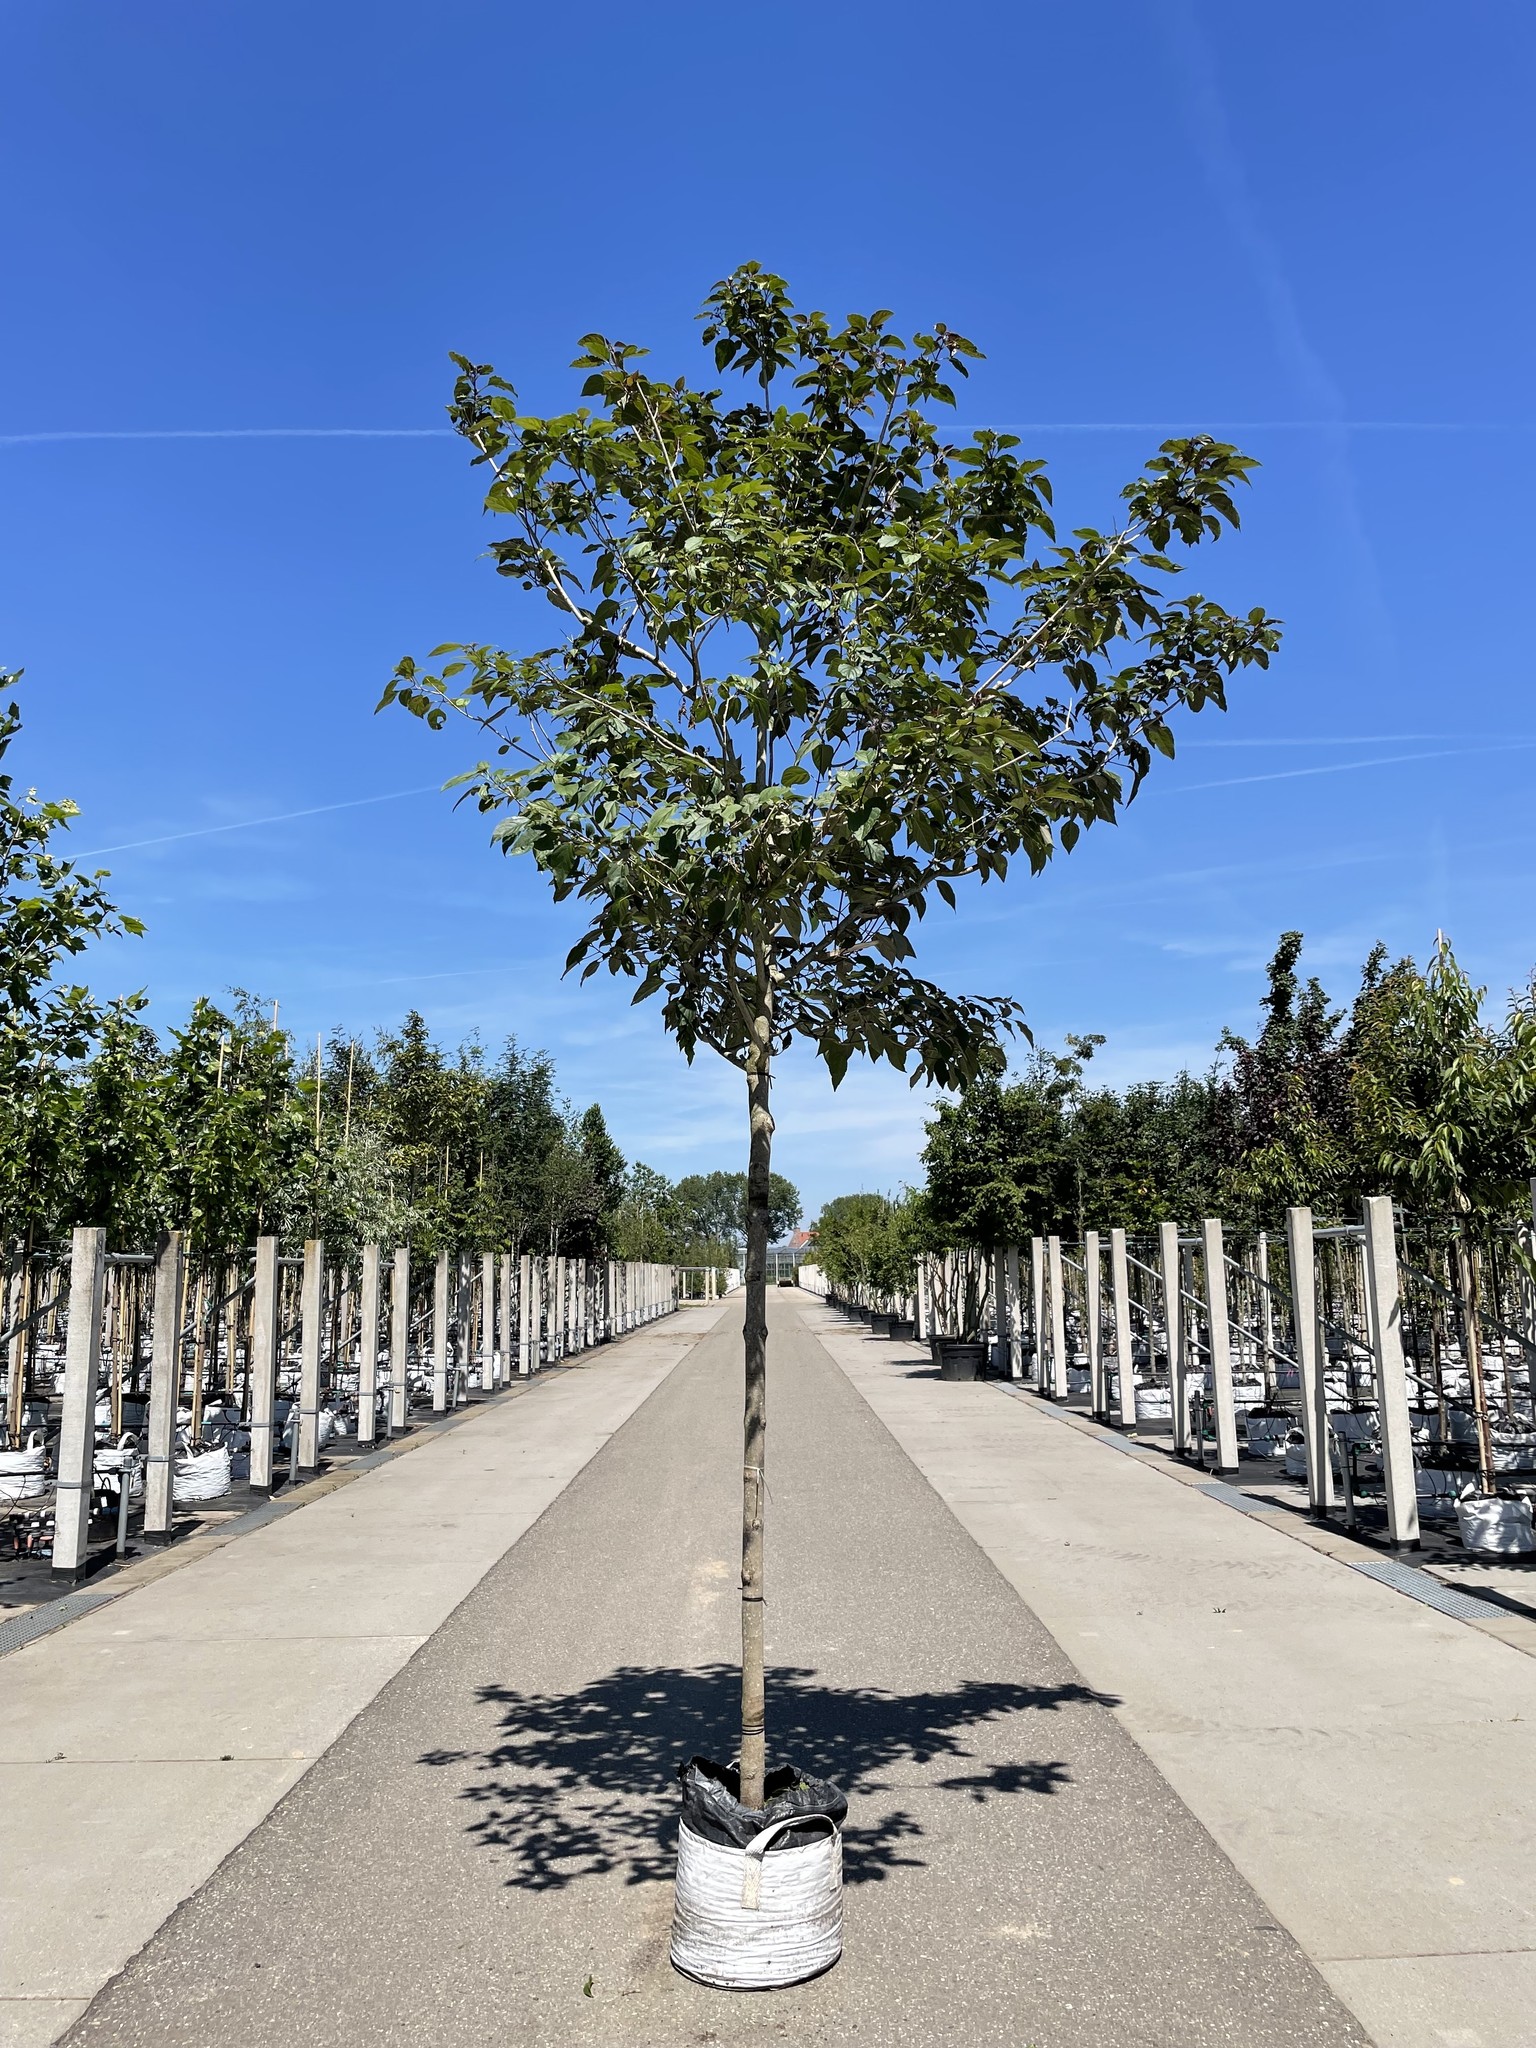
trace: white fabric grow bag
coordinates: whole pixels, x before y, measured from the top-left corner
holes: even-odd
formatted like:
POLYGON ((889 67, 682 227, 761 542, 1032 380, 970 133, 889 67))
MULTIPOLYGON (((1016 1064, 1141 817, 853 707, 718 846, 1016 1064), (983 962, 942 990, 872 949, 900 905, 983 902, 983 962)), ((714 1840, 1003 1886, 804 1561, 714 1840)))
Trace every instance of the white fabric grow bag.
POLYGON ((1457 1501, 1456 1513, 1461 1542, 1468 1550, 1494 1554, 1525 1554, 1536 1550, 1536 1535, 1530 1503, 1522 1499, 1501 1499, 1470 1494, 1457 1501))
POLYGON ((765 1827, 745 1849, 711 1842, 684 1823, 680 1826, 671 1961, 683 1973, 714 1988, 757 1989, 786 1986, 817 1975, 837 1961, 842 1949, 842 1859, 840 1830, 829 1816, 800 1816, 765 1827), (820 1837, 766 1854, 770 1843, 788 1828, 826 1830, 820 1837))
MULTIPOLYGON (((337 1418, 333 1410, 321 1408, 316 1415, 317 1449, 322 1449, 337 1433, 337 1418)), ((280 1442, 283 1447, 291 1449, 293 1430, 299 1419, 299 1411, 296 1405, 290 1409, 288 1418, 281 1433, 280 1442)))
POLYGON ((229 1493, 231 1486, 231 1457, 227 1444, 200 1451, 188 1450, 177 1456, 173 1466, 173 1500, 178 1503, 207 1501, 229 1493))
POLYGON ((94 1452, 93 1475, 95 1486, 106 1494, 120 1495, 124 1465, 129 1469, 129 1501, 143 1497, 145 1482, 144 1464, 131 1437, 126 1437, 120 1445, 99 1447, 94 1452))
POLYGON ((0 1451, 0 1503, 7 1504, 40 1496, 48 1491, 45 1449, 41 1433, 33 1433, 25 1448, 0 1451))

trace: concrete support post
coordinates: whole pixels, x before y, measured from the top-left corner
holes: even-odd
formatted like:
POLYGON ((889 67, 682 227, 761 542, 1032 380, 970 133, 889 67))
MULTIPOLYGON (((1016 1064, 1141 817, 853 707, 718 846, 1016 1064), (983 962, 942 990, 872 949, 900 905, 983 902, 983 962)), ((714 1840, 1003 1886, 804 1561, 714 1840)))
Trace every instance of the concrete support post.
POLYGON ((1312 1514, 1323 1519, 1335 1501, 1330 1445, 1326 1383, 1316 1304, 1316 1281, 1312 1210, 1308 1207, 1291 1207, 1286 1210, 1286 1234, 1296 1358, 1299 1369, 1301 1400, 1301 1422, 1306 1441, 1309 1499, 1312 1514))
POLYGON ((1020 1264, 1018 1247, 1009 1246, 1006 1251, 1004 1286, 1006 1291, 1005 1297, 1010 1305, 1010 1317, 1006 1366, 1008 1377, 1016 1381, 1023 1377, 1022 1306, 1020 1283, 1020 1264))
POLYGON ((991 1255, 994 1304, 995 1338, 993 1349, 993 1370, 1001 1376, 1011 1376, 1012 1341, 1011 1336, 1011 1311, 1009 1298, 1007 1253, 1004 1247, 996 1246, 991 1255))
POLYGON ((371 1446, 375 1443, 378 1379, 378 1342, 381 1290, 382 1247, 370 1243, 362 1249, 359 1297, 360 1338, 358 1356, 358 1440, 361 1445, 371 1446))
POLYGON ((1276 1388, 1277 1375, 1274 1357, 1274 1320, 1273 1297, 1270 1286, 1269 1249, 1268 1232, 1261 1230, 1257 1235, 1256 1262, 1260 1313, 1259 1322, 1263 1348, 1261 1367, 1266 1387, 1266 1398, 1271 1398, 1276 1388))
POLYGON ((498 1340, 500 1344, 500 1368, 496 1384, 504 1387, 516 1370, 516 1342, 518 1338, 518 1327, 512 1318, 512 1269, 516 1263, 509 1250, 502 1253, 502 1289, 499 1296, 502 1301, 502 1320, 498 1326, 498 1340))
POLYGON ((181 1358, 181 1325, 185 1265, 182 1233, 170 1231, 162 1239, 157 1253, 153 1306, 150 1397, 147 1425, 146 1486, 143 1531, 146 1542, 169 1542, 173 1516, 173 1479, 175 1420, 180 1398, 181 1358))
POLYGON ((1054 1235, 1047 1238, 1047 1256, 1050 1303, 1050 1377, 1049 1390, 1052 1398, 1064 1401, 1068 1395, 1068 1364, 1062 1263, 1060 1237, 1054 1235))
POLYGON ((301 1368, 298 1429, 298 1466, 300 1474, 313 1476, 319 1469, 319 1430, 320 1388, 324 1309, 324 1243, 317 1238, 305 1242, 301 1305, 301 1368))
POLYGON ((1205 1276, 1205 1305, 1208 1326, 1216 1427, 1216 1464, 1218 1472, 1229 1476, 1237 1473, 1239 1461, 1230 1347, 1230 1332, 1223 1231, 1220 1219, 1204 1219, 1201 1228, 1202 1251, 1205 1276))
POLYGON ((1097 1421, 1108 1421, 1109 1409, 1102 1326, 1102 1280, 1099 1232, 1084 1231, 1083 1254, 1086 1333, 1089 1364, 1091 1413, 1097 1421))
POLYGON ((410 1310, 411 1260, 409 1246, 397 1246, 393 1255, 390 1295, 390 1380, 389 1421, 391 1431, 404 1431, 408 1421, 409 1393, 410 1310))
POLYGON ((452 1403, 454 1407, 468 1404, 469 1358, 473 1304, 473 1271, 469 1256, 463 1253, 457 1261, 455 1300, 453 1322, 458 1334, 452 1345, 452 1403))
MULTIPOLYGON (((83 1575, 86 1564, 94 1462, 94 1420, 99 1372, 106 1263, 105 1230, 83 1226, 74 1230, 72 1241, 64 1398, 56 1477, 56 1511, 52 1566, 53 1577, 76 1580, 83 1575)), ((126 1467, 121 1478, 125 1488, 129 1482, 126 1467)))
POLYGON ((529 1254, 521 1254, 518 1263, 518 1314, 517 1371, 520 1376, 527 1376, 533 1370, 532 1351, 532 1260, 529 1254))
POLYGON ((1118 1373, 1118 1397, 1115 1406, 1115 1418, 1123 1429, 1134 1430, 1136 1421, 1135 1402, 1135 1385, 1127 1239, 1125 1229, 1116 1227, 1110 1231, 1110 1263, 1112 1312, 1118 1373))
POLYGON ((1181 1293, 1181 1263, 1177 1223, 1165 1222, 1158 1225, 1159 1267, 1166 1334, 1174 1451, 1181 1454, 1188 1445, 1188 1400, 1185 1382, 1185 1323, 1181 1293))
POLYGON ((1033 1380, 1038 1391, 1042 1394, 1048 1393, 1046 1361, 1047 1349, 1044 1306, 1044 1240, 1038 1236, 1031 1239, 1031 1336, 1033 1348, 1033 1380))
MULTIPOLYGON (((274 1415, 279 1342, 279 1248, 276 1236, 265 1236, 257 1240, 250 1332, 249 1373, 250 1397, 250 1486, 253 1493, 265 1495, 272 1491, 274 1467, 274 1415)), ((159 1275, 157 1270, 156 1340, 158 1344, 159 1275)))
POLYGON ((1380 1420, 1389 1539, 1394 1549, 1419 1549, 1420 1534, 1414 1459, 1402 1338, 1401 1302, 1392 1200, 1388 1196, 1367 1198, 1364 1204, 1366 1281, 1371 1302, 1376 1391, 1380 1420))
POLYGON ((481 1261, 480 1369, 479 1384, 483 1393, 493 1391, 496 1383, 495 1368, 496 1334, 496 1258, 494 1253, 484 1252, 481 1261))
POLYGON ((450 1405, 449 1384, 449 1341, 451 1264, 448 1250, 440 1250, 437 1258, 434 1281, 432 1349, 432 1412, 436 1415, 446 1414, 450 1405))

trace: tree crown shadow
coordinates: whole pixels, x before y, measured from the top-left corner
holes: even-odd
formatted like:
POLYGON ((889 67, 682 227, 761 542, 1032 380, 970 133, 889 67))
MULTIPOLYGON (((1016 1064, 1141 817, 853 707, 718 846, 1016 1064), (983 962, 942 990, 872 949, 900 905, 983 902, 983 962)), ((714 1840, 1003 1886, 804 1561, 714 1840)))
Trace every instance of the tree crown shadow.
MULTIPOLYGON (((696 1752, 725 1759, 734 1755, 739 1713, 739 1673, 732 1664, 693 1667, 623 1666, 571 1693, 530 1694, 494 1684, 477 1688, 478 1702, 499 1717, 494 1739, 483 1750, 447 1749, 426 1752, 422 1764, 467 1774, 459 1795, 475 1810, 468 1832, 510 1864, 506 1883, 531 1890, 558 1890, 583 1879, 618 1873, 634 1884, 663 1880, 672 1874, 679 1809, 678 1766, 696 1752)), ((769 1674, 772 1763, 791 1762, 803 1772, 833 1780, 854 1796, 901 1790, 891 1779, 905 1766, 924 1768, 947 1758, 975 1768, 924 1781, 924 1786, 978 1802, 1022 1794, 1053 1795, 1072 1782, 1065 1763, 1027 1758, 988 1763, 967 1748, 966 1734, 982 1725, 1081 1705, 1114 1706, 1117 1700, 1076 1681, 1051 1686, 974 1680, 947 1689, 905 1693, 825 1684, 811 1668, 780 1667, 769 1674)), ((924 1831, 916 1816, 900 1808, 850 1829, 845 1839, 844 1876, 849 1883, 879 1882, 895 1868, 923 1863, 909 1848, 924 1831)), ((1023 1748, 1031 1730, 1021 1718, 1018 1734, 1023 1748)))

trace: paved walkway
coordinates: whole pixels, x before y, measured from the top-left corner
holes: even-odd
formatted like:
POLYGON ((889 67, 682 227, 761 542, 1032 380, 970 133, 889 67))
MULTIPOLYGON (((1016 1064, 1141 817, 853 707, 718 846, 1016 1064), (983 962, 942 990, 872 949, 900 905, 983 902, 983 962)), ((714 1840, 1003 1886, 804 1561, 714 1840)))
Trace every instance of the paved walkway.
POLYGON ((1123 1453, 1049 1406, 996 1384, 941 1386, 910 1348, 875 1343, 824 1306, 806 1314, 852 1382, 967 1531, 1097 1689, 1119 1699, 1116 1717, 1383 2048, 1528 2048, 1536 2038, 1536 1905, 1530 1848, 1536 1832, 1536 1650, 1530 1620, 1498 1613, 1476 1625, 1446 1617, 1352 1570, 1342 1558, 1368 1555, 1334 1535, 1298 1542, 1286 1516, 1235 1512, 1156 1460, 1123 1453))
MULTIPOLYGON (((1025 2048, 1355 2048, 1364 2038, 1297 1946, 1129 1735, 1112 1685, 1073 1664, 962 1527, 869 1405, 889 1385, 938 1415, 974 1411, 973 1451, 1016 1423, 1049 1430, 1003 1393, 902 1380, 891 1348, 868 1345, 848 1377, 812 1328, 825 1312, 788 1292, 771 1297, 769 1620, 771 1754, 838 1777, 850 1789, 846 1958, 827 1977, 784 1994, 713 1994, 671 1973, 666 1957, 678 1762, 696 1749, 728 1755, 734 1741, 740 1435, 739 1304, 672 1370, 649 1368, 654 1391, 588 1461, 591 1433, 558 1469, 549 1436, 541 1462, 552 1504, 447 1616, 387 1596, 365 1617, 335 1611, 324 1586, 337 1551, 312 1545, 314 1656, 272 1641, 222 1693, 189 1657, 187 1613, 176 1661, 202 1693, 193 1753, 238 1749, 250 1691, 292 1690, 292 1726, 302 1728, 336 1629, 365 1625, 389 1643, 394 1675, 94 2003, 69 2038, 92 2048, 269 2048, 273 2041, 337 2044, 883 2044, 1025 2048)), ((261 1788, 238 1813, 219 1804, 219 1764, 210 1761, 173 1807, 143 1768, 138 1813, 117 1816, 138 1853, 195 1802, 218 1830, 206 1864, 297 1771, 264 1747, 261 1788)), ((467 1424, 456 1447, 465 1481, 494 1488, 556 1385, 510 1413, 467 1424)), ((399 1495, 417 1514, 398 1569, 444 1551, 431 1514, 465 1528, 464 1495, 444 1457, 433 1504, 399 1495)), ((229 1610, 210 1561, 181 1580, 217 1635, 229 1610)), ((35 1723, 41 1746, 72 1710, 58 1691, 35 1723)), ((93 1702, 114 1696, 105 1664, 80 1658, 93 1702)), ((336 1704, 305 1737, 318 1748, 347 1716, 336 1704)), ((78 1625, 52 1641, 111 1648, 78 1625)), ((340 1495, 356 1510, 373 1476, 340 1495)), ((1190 1670, 1195 1628, 1173 1656, 1190 1670)), ((845 1363, 857 1341, 826 1336, 845 1363)), ((115 1886, 138 1884, 124 1854, 115 1886)), ((84 1936, 92 1907, 70 1900, 84 1936)))
MULTIPOLYGON (((615 1347, 587 1355, 364 1474, 269 1524, 186 1561, 178 1548, 146 1561, 141 1582, 92 1613, 0 1660, 0 2048, 36 2048, 57 2038, 92 1996, 261 1823, 659 1383, 721 1311, 712 1305, 655 1322, 615 1347)), ((324 1877, 310 1895, 286 1901, 282 1927, 252 1933, 243 1971, 290 1946, 330 1953, 324 1877)), ((158 2025, 135 2023, 122 2038, 158 2043, 158 2025)), ((270 2038, 296 2038, 280 2023, 270 2038)))

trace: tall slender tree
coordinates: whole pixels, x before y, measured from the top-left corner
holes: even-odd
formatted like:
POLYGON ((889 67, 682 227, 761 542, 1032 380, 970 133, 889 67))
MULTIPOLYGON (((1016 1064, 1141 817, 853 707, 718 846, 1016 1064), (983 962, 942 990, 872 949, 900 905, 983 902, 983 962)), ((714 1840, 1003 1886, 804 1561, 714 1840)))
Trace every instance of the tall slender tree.
POLYGON ((782 280, 748 263, 709 293, 702 332, 717 373, 740 380, 734 392, 646 374, 642 347, 590 334, 578 359, 586 405, 553 419, 528 416, 493 369, 462 357, 450 415, 490 477, 485 507, 503 529, 490 548, 500 574, 547 599, 560 623, 556 639, 519 654, 480 644, 438 649, 436 673, 403 660, 384 695, 437 726, 454 710, 477 720, 499 754, 465 776, 505 851, 531 853, 560 899, 578 898, 592 914, 568 964, 633 979, 688 1056, 710 1047, 742 1075, 748 1120, 743 1556, 742 1798, 761 1805, 765 1758, 763 1516, 766 1452, 766 1287, 775 1062, 792 1039, 809 1041, 836 1082, 859 1053, 953 1086, 966 1081, 1017 1010, 1009 1000, 952 996, 914 971, 911 929, 935 897, 954 906, 958 884, 1002 878, 1017 858, 1038 869, 1090 825, 1113 822, 1158 753, 1173 752, 1169 712, 1220 704, 1231 672, 1270 659, 1278 629, 1260 610, 1238 618, 1199 594, 1170 595, 1174 556, 1237 523, 1234 493, 1253 465, 1235 449, 1202 436, 1168 442, 1124 492, 1125 514, 1110 530, 1055 534, 1045 468, 1000 432, 947 438, 936 423, 978 349, 943 324, 903 341, 884 310, 835 323, 793 307, 782 280))

